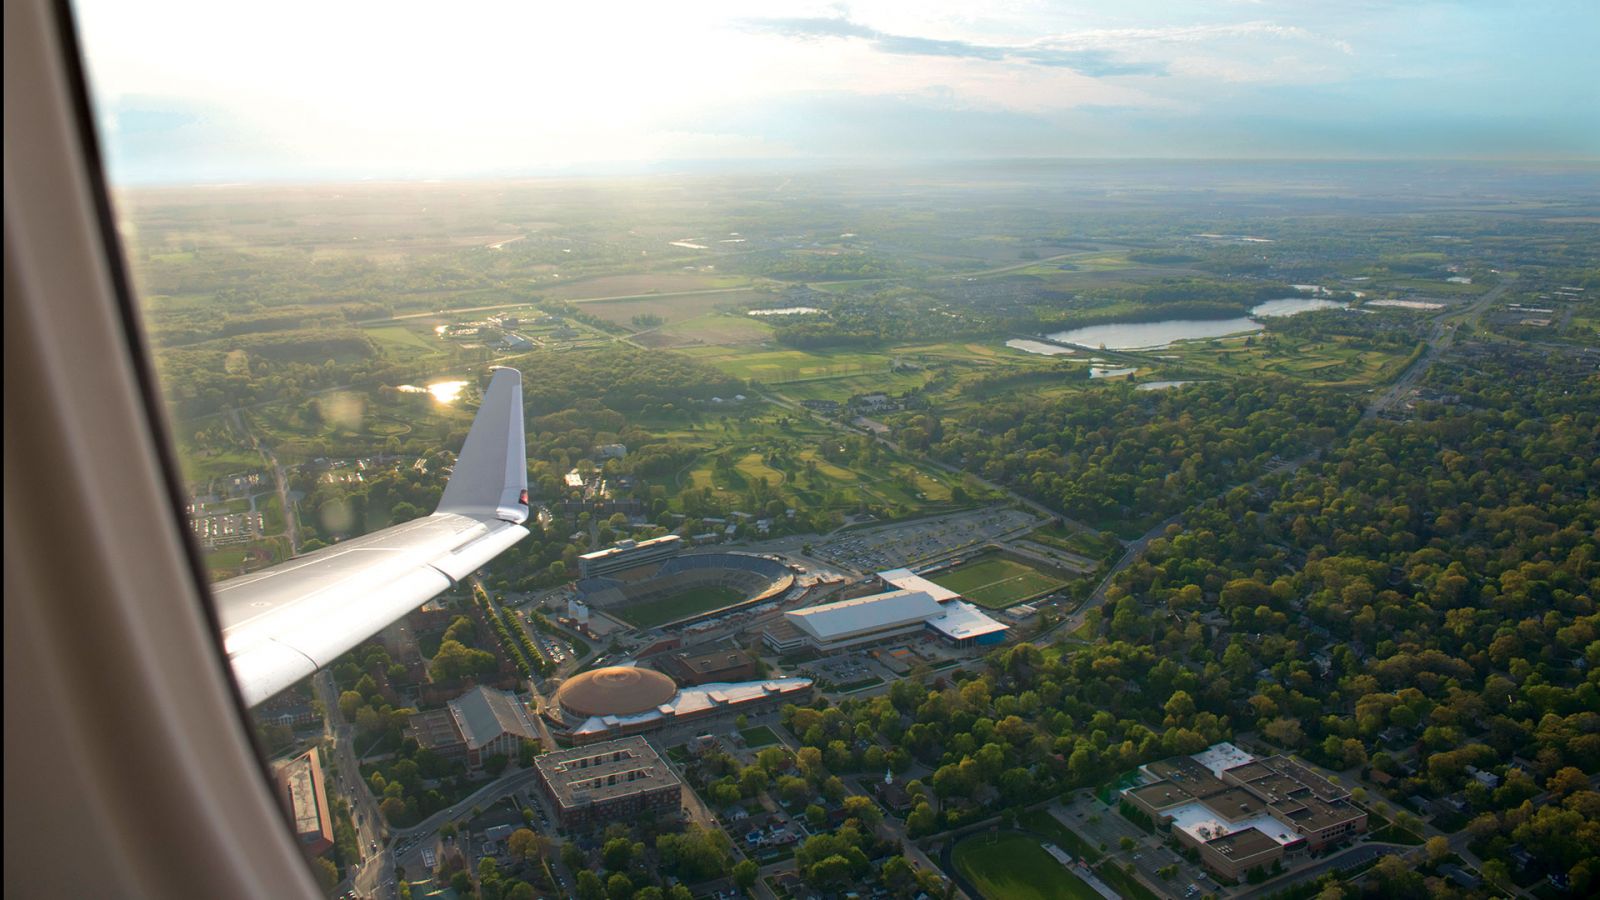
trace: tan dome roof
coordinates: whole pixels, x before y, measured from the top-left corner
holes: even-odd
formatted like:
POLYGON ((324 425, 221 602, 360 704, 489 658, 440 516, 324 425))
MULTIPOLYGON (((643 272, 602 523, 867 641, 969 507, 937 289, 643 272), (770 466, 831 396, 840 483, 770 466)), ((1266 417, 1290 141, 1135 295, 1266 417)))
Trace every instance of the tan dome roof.
POLYGON ((606 667, 579 674, 567 679, 556 691, 554 698, 561 708, 572 714, 585 717, 610 715, 621 716, 646 712, 668 701, 678 692, 675 683, 667 676, 654 670, 630 667, 606 667))

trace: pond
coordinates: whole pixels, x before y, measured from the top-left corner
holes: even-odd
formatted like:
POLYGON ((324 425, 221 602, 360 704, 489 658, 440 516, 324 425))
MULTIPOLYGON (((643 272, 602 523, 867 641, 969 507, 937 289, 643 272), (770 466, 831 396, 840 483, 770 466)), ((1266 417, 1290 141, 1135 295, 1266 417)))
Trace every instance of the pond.
POLYGON ((425 387, 420 387, 413 385, 399 385, 396 389, 405 393, 430 393, 436 402, 448 404, 454 402, 459 399, 468 382, 464 380, 451 380, 431 383, 425 387))
POLYGON ((814 314, 819 314, 823 312, 821 309, 807 306, 796 306, 792 307, 749 310, 747 314, 751 316, 780 316, 814 314))
MULTIPOLYGON (((1250 316, 1224 319, 1178 319, 1147 322, 1114 323, 1084 327, 1047 335, 1051 340, 1087 347, 1101 347, 1111 350, 1147 350, 1163 348, 1177 341, 1208 339, 1262 330, 1264 326, 1250 316)), ((1299 297, 1268 300, 1252 308, 1250 315, 1263 318, 1291 316, 1310 311, 1345 307, 1344 303, 1328 299, 1299 297)), ((1009 341, 1007 345, 1037 353, 1042 351, 1009 341)))

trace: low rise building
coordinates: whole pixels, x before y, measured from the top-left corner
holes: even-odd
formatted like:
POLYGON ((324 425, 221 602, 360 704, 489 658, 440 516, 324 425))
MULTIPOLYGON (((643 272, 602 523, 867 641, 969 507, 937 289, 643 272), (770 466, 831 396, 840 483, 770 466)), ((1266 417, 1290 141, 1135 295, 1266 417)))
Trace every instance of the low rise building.
POLYGON ((1146 782, 1124 791, 1123 798, 1159 825, 1169 828, 1180 843, 1197 850, 1205 867, 1223 879, 1237 880, 1255 868, 1268 868, 1278 861, 1291 862, 1366 829, 1367 814, 1353 803, 1348 792, 1287 757, 1254 758, 1231 744, 1221 743, 1191 757, 1175 757, 1143 766, 1146 782))
POLYGON ((736 648, 694 653, 676 653, 665 656, 660 662, 660 668, 682 685, 696 685, 712 682, 734 682, 754 680, 757 676, 755 660, 747 653, 736 648))
POLYGON ((582 747, 542 754, 534 759, 542 789, 556 812, 561 828, 585 828, 613 821, 634 819, 644 814, 670 815, 679 809, 682 796, 682 782, 651 745, 643 737, 631 736, 582 747))
POLYGON ((538 735, 527 709, 515 695, 479 685, 447 703, 444 709, 421 712, 410 717, 407 732, 418 741, 419 746, 451 759, 463 760, 472 770, 481 767, 486 759, 497 754, 514 758, 524 740, 537 740, 538 735))
POLYGON ((278 785, 286 799, 297 840, 310 856, 320 856, 334 846, 332 815, 328 802, 318 749, 312 748, 304 754, 275 766, 275 773, 278 785))

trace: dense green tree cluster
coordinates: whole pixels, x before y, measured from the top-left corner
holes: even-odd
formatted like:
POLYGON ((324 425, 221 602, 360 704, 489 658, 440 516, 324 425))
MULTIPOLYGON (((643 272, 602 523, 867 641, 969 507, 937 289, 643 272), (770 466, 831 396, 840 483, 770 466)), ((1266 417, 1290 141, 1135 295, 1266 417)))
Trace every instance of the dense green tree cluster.
POLYGON ((931 447, 938 457, 1007 483, 1072 517, 1138 530, 1263 472, 1272 458, 1291 459, 1317 447, 1354 422, 1357 408, 1348 398, 1282 379, 1197 384, 1176 392, 1136 392, 1131 388, 1109 389, 1049 400, 1025 399, 977 407, 942 424, 942 438, 931 447))
MULTIPOLYGON (((1396 796, 1462 794, 1505 841, 1489 848, 1493 856, 1519 833, 1533 841, 1559 828, 1586 834, 1600 810, 1591 791, 1571 789, 1572 803, 1542 808, 1532 800, 1565 772, 1600 773, 1600 616, 1594 601, 1600 586, 1600 495, 1600 378, 1561 379, 1521 357, 1438 369, 1431 386, 1460 400, 1419 406, 1417 420, 1365 428, 1262 498, 1238 491, 1187 518, 1186 527, 1152 543, 1147 558, 1127 570, 1113 588, 1110 636, 1143 642, 1201 674, 1194 700, 1200 708, 1257 727, 1266 738, 1340 769, 1370 765, 1401 778, 1396 796), (1402 767, 1413 743, 1419 751, 1415 776, 1402 767), (1473 779, 1468 769, 1495 773, 1498 784, 1473 779), (1202 626, 1200 616, 1221 615, 1227 627, 1202 626)), ((1595 876, 1556 840, 1541 859, 1589 885, 1595 876)))

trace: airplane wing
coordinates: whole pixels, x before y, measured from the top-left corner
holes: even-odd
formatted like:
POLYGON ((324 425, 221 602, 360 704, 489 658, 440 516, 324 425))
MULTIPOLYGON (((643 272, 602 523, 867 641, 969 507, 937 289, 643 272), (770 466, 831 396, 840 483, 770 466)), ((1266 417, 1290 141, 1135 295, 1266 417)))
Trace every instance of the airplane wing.
POLYGON ((213 589, 227 654, 247 704, 252 707, 320 668, 470 574, 528 534, 527 472, 520 373, 512 368, 496 369, 435 513, 328 547, 258 572, 220 582, 213 589))

